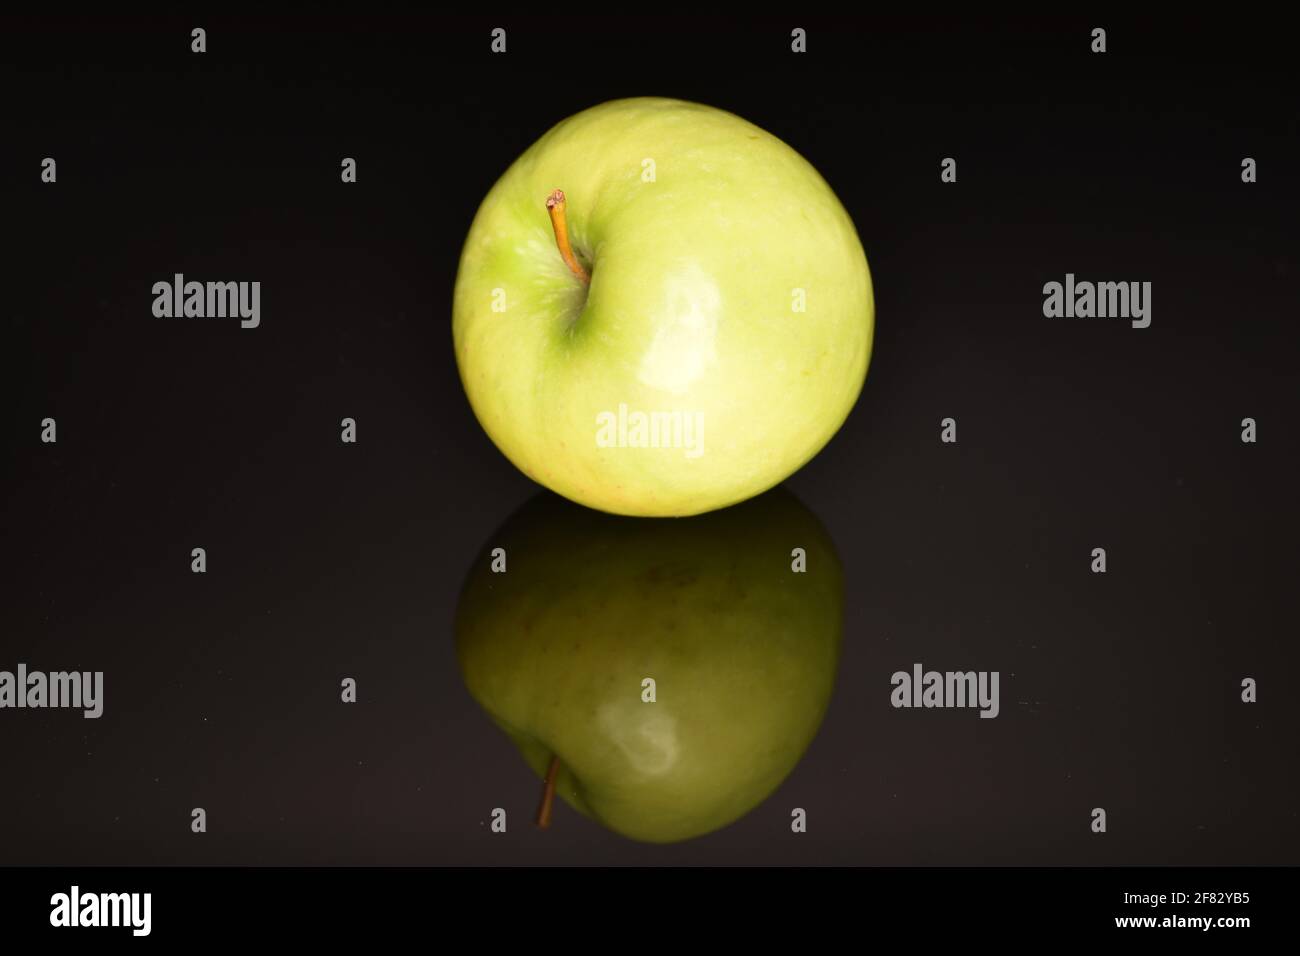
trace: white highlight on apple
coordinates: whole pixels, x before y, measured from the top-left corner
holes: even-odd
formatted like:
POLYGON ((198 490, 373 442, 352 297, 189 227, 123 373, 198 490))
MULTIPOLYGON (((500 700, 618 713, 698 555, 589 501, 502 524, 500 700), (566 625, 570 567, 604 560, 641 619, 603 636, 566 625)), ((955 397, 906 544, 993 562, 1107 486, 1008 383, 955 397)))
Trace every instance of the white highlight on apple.
POLYGON ((719 315, 722 309, 722 295, 716 284, 701 267, 693 264, 665 280, 663 305, 649 318, 656 333, 638 365, 638 380, 646 386, 677 395, 684 394, 716 361, 716 341, 719 315))
POLYGON ((704 454, 704 415, 703 411, 687 412, 681 410, 655 411, 630 410, 626 403, 620 403, 616 411, 602 411, 596 415, 596 446, 602 448, 632 448, 683 449, 686 459, 697 459, 704 454))
POLYGON ((598 711, 597 722, 606 738, 613 742, 637 771, 646 776, 657 776, 670 772, 677 763, 680 746, 675 719, 663 710, 643 706, 638 700, 632 703, 606 704, 598 711))

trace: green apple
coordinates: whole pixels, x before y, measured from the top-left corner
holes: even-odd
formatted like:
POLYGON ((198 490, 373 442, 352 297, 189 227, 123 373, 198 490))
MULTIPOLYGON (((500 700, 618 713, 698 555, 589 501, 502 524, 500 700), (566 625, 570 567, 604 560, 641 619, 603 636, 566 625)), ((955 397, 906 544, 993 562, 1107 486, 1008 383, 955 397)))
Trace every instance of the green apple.
POLYGON ((733 508, 682 521, 650 522, 602 514, 545 493, 527 504, 490 539, 468 577, 456 614, 457 656, 467 688, 546 785, 538 822, 546 826, 554 792, 581 813, 635 840, 664 843, 696 837, 733 822, 763 801, 796 766, 823 719, 834 684, 842 631, 842 572, 831 541, 816 517, 782 488, 733 508))
POLYGON ((872 284, 863 249, 849 215, 816 169, 778 138, 732 114, 706 106, 658 97, 610 101, 563 120, 521 155, 492 188, 475 217, 463 250, 454 295, 453 336, 461 379, 475 414, 492 441, 528 477, 579 503, 608 512, 644 516, 686 516, 728 506, 773 487, 813 457, 841 427, 863 387, 871 349, 874 315, 872 284))

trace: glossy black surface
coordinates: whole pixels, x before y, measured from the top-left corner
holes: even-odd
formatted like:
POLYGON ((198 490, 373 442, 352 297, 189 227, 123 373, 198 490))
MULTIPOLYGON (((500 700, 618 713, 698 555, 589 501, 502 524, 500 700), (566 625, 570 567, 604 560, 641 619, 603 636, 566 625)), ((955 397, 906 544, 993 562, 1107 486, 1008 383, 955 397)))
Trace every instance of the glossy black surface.
POLYGON ((84 23, 13 21, 0 43, 4 68, 5 353, 17 394, 7 405, 0 666, 105 671, 105 716, 0 711, 0 863, 498 864, 571 863, 1037 864, 1295 862, 1300 843, 1296 804, 1296 499, 1297 125, 1278 44, 1205 25, 1113 24, 1107 56, 1087 53, 1089 23, 810 22, 809 55, 789 54, 789 23, 644 20, 629 24, 452 20, 84 23), (479 200, 512 159, 558 119, 608 98, 652 92, 729 108, 786 140, 823 172, 855 219, 875 278, 878 322, 867 387, 842 432, 788 485, 829 529, 846 570, 846 627, 838 683, 824 727, 793 774, 769 801, 732 827, 680 846, 639 846, 561 808, 549 833, 526 826, 538 795, 534 777, 461 686, 450 626, 467 567, 501 521, 536 491, 486 440, 461 393, 451 349, 449 306, 459 247, 479 200), (889 676, 914 664, 1002 672, 1002 715, 891 709, 889 676), (173 275, 262 281, 262 325, 152 317, 150 286, 173 275), (1042 284, 1065 276, 1153 282, 1153 324, 1043 318, 1042 284), (209 29, 209 54, 188 53, 193 25, 209 29), (509 53, 491 57, 488 32, 508 27, 509 53), (358 158, 359 184, 339 184, 341 157, 358 158), (58 185, 39 183, 39 160, 58 157, 58 185), (1241 157, 1258 158, 1260 182, 1240 183, 1241 157), (488 832, 493 807, 511 812, 508 834, 488 832), (358 420, 359 443, 338 442, 341 417, 358 420), (942 157, 958 158, 958 184, 939 183, 942 157), (58 419, 58 445, 40 444, 39 421, 58 419), (1239 702, 1241 678, 1259 680, 1259 703, 1239 702), (1242 417, 1259 420, 1259 443, 1239 442, 1242 417), (358 680, 359 703, 339 703, 340 679, 358 680), (943 417, 958 419, 958 445, 938 441, 943 417), (789 833, 790 808, 808 810, 808 833, 789 833), (207 548, 208 573, 189 572, 190 548, 207 548), (1108 574, 1089 573, 1090 550, 1107 548, 1108 574), (1088 832, 1092 807, 1109 811, 1106 835, 1088 832), (208 833, 190 833, 190 808, 207 809, 208 833))

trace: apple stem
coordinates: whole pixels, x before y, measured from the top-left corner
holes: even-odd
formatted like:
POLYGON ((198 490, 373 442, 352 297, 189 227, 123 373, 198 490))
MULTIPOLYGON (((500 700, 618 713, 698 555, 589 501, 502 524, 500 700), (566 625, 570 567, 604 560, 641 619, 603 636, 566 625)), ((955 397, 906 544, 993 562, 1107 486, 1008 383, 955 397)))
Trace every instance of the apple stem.
POLYGON ((545 829, 549 828, 552 816, 552 811, 556 789, 556 781, 560 766, 559 756, 552 756, 545 778, 542 796, 535 818, 535 823, 538 828, 545 829))
POLYGON ((557 245, 564 261, 571 271, 585 283, 590 284, 591 276, 577 259, 570 244, 567 226, 566 211, 566 197, 562 190, 556 189, 547 197, 546 206, 549 213, 557 245))

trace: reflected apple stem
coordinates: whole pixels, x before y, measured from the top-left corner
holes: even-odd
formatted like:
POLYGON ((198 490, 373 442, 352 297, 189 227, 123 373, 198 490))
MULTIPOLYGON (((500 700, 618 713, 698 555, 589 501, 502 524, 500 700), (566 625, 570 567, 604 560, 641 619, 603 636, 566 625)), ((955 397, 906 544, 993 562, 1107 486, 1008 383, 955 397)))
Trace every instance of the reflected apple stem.
POLYGON ((546 204, 553 228, 557 245, 564 261, 571 271, 585 283, 590 284, 591 276, 578 260, 571 246, 568 233, 566 213, 566 197, 562 190, 556 189, 547 197, 546 204))
POLYGON ((552 756, 545 778, 542 796, 535 818, 535 823, 538 828, 546 829, 550 826, 556 789, 556 781, 560 767, 560 761, 558 756, 552 756))

